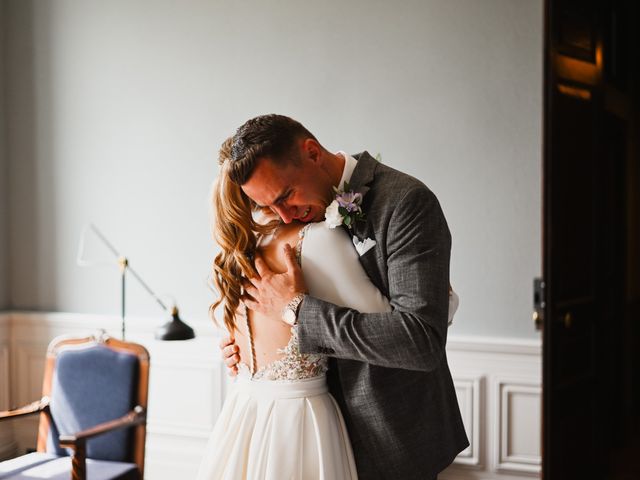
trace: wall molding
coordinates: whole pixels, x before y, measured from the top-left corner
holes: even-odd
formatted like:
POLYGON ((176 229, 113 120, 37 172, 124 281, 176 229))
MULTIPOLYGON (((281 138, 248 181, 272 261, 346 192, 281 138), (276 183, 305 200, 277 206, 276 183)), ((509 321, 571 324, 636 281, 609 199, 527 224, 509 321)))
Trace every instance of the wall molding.
MULTIPOLYGON (((536 419, 519 418, 524 407, 539 404, 541 391, 541 342, 537 340, 481 337, 450 336, 447 345, 447 356, 470 444, 439 477, 445 480, 484 480, 493 479, 512 480, 539 477, 540 465, 539 452, 529 447, 540 438, 539 425, 535 427, 536 419)), ((151 355, 151 374, 146 467, 148 480, 167 480, 178 477, 193 478, 204 453, 208 437, 220 410, 230 381, 218 350, 219 336, 211 322, 190 322, 196 331, 197 339, 186 342, 158 342, 152 336, 159 323, 157 319, 131 317, 127 319, 127 339, 145 345, 151 355)), ((46 349, 51 339, 62 334, 84 335, 102 329, 119 338, 120 318, 116 316, 68 313, 30 312, 0 313, 0 374, 8 370, 10 392, 4 394, 11 405, 29 402, 39 397, 46 349)), ((22 451, 33 443, 37 429, 37 418, 13 421, 12 439, 0 438, 0 442, 22 451)))
MULTIPOLYGON (((499 420, 495 425, 496 429, 494 437, 497 442, 494 449, 494 463, 498 470, 518 472, 541 473, 541 454, 520 453, 512 449, 513 438, 512 434, 517 427, 518 420, 513 413, 512 402, 516 396, 529 397, 537 410, 530 413, 541 418, 541 396, 542 392, 541 385, 526 378, 500 378, 496 379, 494 386, 497 400, 495 416, 499 420)), ((524 415, 518 418, 526 418, 524 415)))
POLYGON ((481 468, 481 458, 480 454, 481 446, 482 412, 482 407, 481 400, 483 396, 483 387, 485 380, 485 376, 466 377, 462 375, 456 375, 454 379, 454 383, 458 396, 458 400, 470 445, 458 455, 455 462, 460 465, 464 465, 481 468))
MULTIPOLYGON (((5 314, 7 322, 14 326, 29 326, 37 328, 45 328, 49 326, 77 331, 94 331, 98 329, 102 329, 119 338, 121 329, 121 318, 116 315, 109 315, 85 313, 57 312, 14 311, 5 314)), ((144 317, 127 315, 126 320, 127 336, 141 336, 152 335, 155 329, 160 326, 161 322, 157 317, 144 317)), ((196 333, 196 337, 216 338, 220 336, 216 331, 212 321, 201 319, 189 322, 196 333)))
POLYGON ((521 339, 450 336, 447 346, 447 355, 470 444, 441 475, 444 480, 457 479, 489 479, 536 478, 540 476, 541 411, 538 407, 531 411, 526 410, 528 405, 541 405, 542 346, 540 339, 521 339))
POLYGON ((450 352, 454 351, 471 352, 507 354, 511 354, 535 356, 541 356, 542 352, 542 343, 540 338, 534 339, 526 339, 503 337, 475 337, 455 335, 449 335, 447 342, 447 351, 450 352))

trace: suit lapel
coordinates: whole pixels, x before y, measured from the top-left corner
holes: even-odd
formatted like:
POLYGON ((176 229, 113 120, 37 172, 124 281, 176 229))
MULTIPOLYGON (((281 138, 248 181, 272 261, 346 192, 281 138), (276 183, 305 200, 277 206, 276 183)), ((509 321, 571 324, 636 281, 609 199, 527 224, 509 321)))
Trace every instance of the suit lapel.
MULTIPOLYGON (((356 222, 351 229, 343 226, 352 239, 355 237, 358 241, 362 241, 366 238, 370 238, 377 241, 374 234, 375 228, 374 229, 375 220, 369 216, 368 207, 372 206, 367 200, 366 194, 370 190, 378 163, 367 151, 352 156, 359 162, 354 170, 349 183, 350 189, 363 195, 363 210, 365 214, 365 220, 360 222, 356 222)), ((380 279, 379 267, 377 263, 377 256, 378 244, 371 249, 359 257, 360 262, 367 273, 380 289, 381 288, 380 281, 374 281, 380 279)))
POLYGON ((378 162, 365 151, 353 156, 357 161, 357 165, 352 174, 349 184, 350 189, 354 191, 362 194, 363 200, 362 206, 365 217, 364 221, 355 222, 351 229, 346 228, 351 237, 357 236, 359 241, 361 241, 368 236, 373 237, 368 233, 373 231, 371 219, 367 210, 370 204, 366 195, 374 178, 374 175, 378 162))
POLYGON ((361 193, 363 197, 364 197, 370 188, 369 185, 373 180, 376 167, 378 163, 367 151, 352 156, 357 160, 357 165, 352 174, 349 184, 350 187, 353 191, 361 193))

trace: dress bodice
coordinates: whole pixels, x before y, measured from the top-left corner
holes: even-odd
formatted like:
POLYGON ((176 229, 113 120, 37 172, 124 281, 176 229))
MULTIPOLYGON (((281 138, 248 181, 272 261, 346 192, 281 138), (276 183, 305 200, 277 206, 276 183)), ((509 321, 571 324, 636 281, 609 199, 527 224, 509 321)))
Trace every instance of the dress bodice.
POLYGON ((298 327, 294 325, 291 329, 291 337, 287 345, 276 352, 284 355, 282 357, 256 370, 241 362, 238 367, 240 377, 248 377, 254 380, 301 380, 316 377, 322 375, 327 371, 328 365, 328 360, 326 356, 315 354, 301 354, 299 349, 298 336, 298 327))

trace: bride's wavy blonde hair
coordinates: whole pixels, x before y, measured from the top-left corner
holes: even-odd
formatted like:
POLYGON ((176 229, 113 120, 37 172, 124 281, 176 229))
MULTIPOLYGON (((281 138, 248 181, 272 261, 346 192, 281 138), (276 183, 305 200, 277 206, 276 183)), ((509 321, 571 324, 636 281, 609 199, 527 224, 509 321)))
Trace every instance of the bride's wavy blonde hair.
MULTIPOLYGON (((279 219, 274 219, 264 223, 257 222, 253 214, 263 211, 242 190, 240 186, 231 179, 231 172, 233 137, 229 137, 221 146, 218 162, 221 169, 212 189, 212 200, 213 214, 212 231, 214 239, 220 247, 220 252, 215 258, 213 264, 213 281, 220 298, 210 305, 209 312, 212 319, 217 322, 213 313, 217 307, 223 305, 223 323, 231 334, 236 328, 235 318, 243 291, 243 280, 257 275, 253 261, 257 246, 259 236, 271 233, 280 223, 279 219)), ((266 218, 274 218, 270 210, 266 218)))

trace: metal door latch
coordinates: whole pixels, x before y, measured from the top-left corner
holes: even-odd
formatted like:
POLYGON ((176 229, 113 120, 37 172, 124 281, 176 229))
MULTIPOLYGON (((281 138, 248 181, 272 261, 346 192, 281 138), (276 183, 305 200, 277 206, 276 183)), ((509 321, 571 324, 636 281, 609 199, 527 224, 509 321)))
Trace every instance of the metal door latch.
POLYGON ((540 331, 543 329, 544 321, 544 310, 546 305, 545 298, 545 283, 543 279, 539 277, 534 279, 534 290, 533 309, 533 313, 532 317, 536 330, 540 331))

